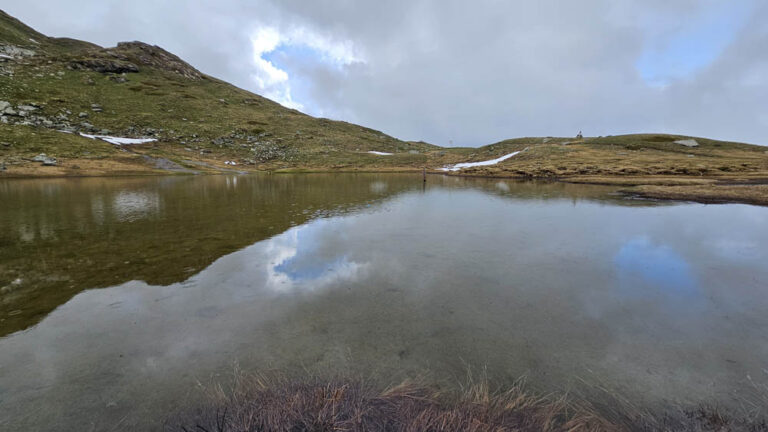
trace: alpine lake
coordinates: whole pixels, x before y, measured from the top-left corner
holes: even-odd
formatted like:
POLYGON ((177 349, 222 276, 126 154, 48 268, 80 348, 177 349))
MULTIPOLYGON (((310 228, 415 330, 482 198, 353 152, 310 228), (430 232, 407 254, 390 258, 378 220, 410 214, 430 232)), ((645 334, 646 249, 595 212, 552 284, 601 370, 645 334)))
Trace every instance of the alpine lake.
POLYGON ((230 379, 238 371, 279 371, 287 373, 345 374, 394 384, 415 377, 445 386, 457 385, 470 373, 483 373, 494 386, 523 379, 540 392, 566 392, 591 398, 617 398, 636 407, 707 404, 754 411, 768 405, 768 208, 748 205, 710 205, 628 199, 612 187, 430 175, 424 183, 420 174, 266 174, 246 175, 0 180, 0 430, 127 430, 160 428, 167 414, 205 398, 205 387, 230 379))

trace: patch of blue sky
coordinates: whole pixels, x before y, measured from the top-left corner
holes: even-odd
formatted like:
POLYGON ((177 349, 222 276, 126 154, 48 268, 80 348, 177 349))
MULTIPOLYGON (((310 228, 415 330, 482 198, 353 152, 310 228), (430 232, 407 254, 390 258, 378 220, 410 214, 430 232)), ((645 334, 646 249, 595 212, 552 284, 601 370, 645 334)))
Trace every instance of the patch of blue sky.
MULTIPOLYGON (((645 42, 645 49, 635 64, 644 82, 652 86, 664 86, 673 80, 689 78, 714 62, 737 36, 739 32, 747 23, 755 3, 748 1, 717 1, 703 0, 703 9, 696 15, 679 18, 685 21, 676 31, 659 36, 649 36, 645 42)), ((646 25, 653 26, 651 21, 646 25)))
POLYGON ((275 271, 286 275, 293 281, 311 281, 338 270, 350 264, 345 254, 323 249, 323 238, 328 235, 327 223, 321 221, 301 227, 296 234, 295 252, 292 256, 288 257, 274 267, 275 271))
POLYGON ((346 61, 336 59, 324 51, 305 44, 281 43, 269 52, 263 53, 261 57, 279 69, 285 71, 288 76, 288 82, 290 86, 292 98, 301 103, 305 111, 313 115, 319 115, 323 114, 314 102, 313 91, 312 87, 315 83, 312 76, 316 70, 321 69, 329 70, 341 73, 346 61))
POLYGON ((268 61, 280 69, 284 69, 290 64, 286 64, 287 57, 300 61, 305 61, 319 58, 323 54, 305 45, 294 45, 281 43, 271 51, 262 54, 262 58, 268 61))
POLYGON ((286 275, 293 281, 310 281, 319 278, 327 273, 331 273, 349 263, 345 256, 337 257, 331 260, 321 260, 315 261, 305 256, 296 256, 287 259, 275 267, 275 270, 286 275))
POLYGON ((637 296, 648 294, 647 289, 651 288, 658 293, 675 298, 690 298, 699 296, 698 285, 690 266, 685 258, 668 246, 654 243, 648 237, 643 236, 633 238, 624 244, 615 256, 614 261, 622 290, 628 295, 637 296))
POLYGON ((341 69, 345 62, 335 59, 327 53, 323 51, 304 44, 281 43, 272 51, 262 54, 262 58, 268 61, 280 69, 285 70, 290 74, 290 69, 298 65, 311 66, 320 66, 332 68, 341 69))

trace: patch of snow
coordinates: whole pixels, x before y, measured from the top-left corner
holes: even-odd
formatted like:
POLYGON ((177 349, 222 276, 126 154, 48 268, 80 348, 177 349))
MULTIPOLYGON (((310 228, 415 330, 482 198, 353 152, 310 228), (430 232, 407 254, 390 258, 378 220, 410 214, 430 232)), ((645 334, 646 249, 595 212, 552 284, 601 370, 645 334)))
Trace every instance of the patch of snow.
POLYGON ((29 38, 29 42, 30 41, 34 43, 39 45, 40 43, 34 39, 33 38, 29 38))
POLYGON ((0 58, 11 59, 12 59, 14 58, 10 56, 5 54, 0 54, 0 58))
POLYGON ((505 155, 495 159, 485 161, 477 162, 471 162, 459 163, 451 166, 447 166, 439 169, 445 171, 457 171, 464 168, 474 167, 479 166, 483 166, 494 165, 505 160, 510 158, 522 152, 521 151, 518 151, 505 155))
POLYGON ((114 145, 121 145, 142 144, 157 141, 156 139, 152 138, 131 138, 115 137, 103 135, 93 135, 82 133, 80 133, 81 136, 92 139, 96 139, 105 141, 114 145))
POLYGON ((225 161, 225 165, 230 165, 234 166, 237 165, 236 162, 232 161, 225 161))
POLYGON ((689 147, 696 147, 700 144, 694 139, 686 139, 684 140, 680 140, 674 141, 674 143, 682 145, 689 147))
POLYGON ((393 153, 382 152, 376 151, 368 151, 368 153, 382 156, 386 156, 393 155, 393 153))

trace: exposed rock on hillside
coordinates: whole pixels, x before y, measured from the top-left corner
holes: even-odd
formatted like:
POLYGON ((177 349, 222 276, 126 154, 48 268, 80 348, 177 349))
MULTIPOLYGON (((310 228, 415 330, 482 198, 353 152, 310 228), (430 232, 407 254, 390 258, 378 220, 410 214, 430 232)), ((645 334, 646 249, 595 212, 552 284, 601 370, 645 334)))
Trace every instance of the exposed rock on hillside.
POLYGON ((126 61, 101 58, 85 58, 72 60, 70 63, 73 69, 87 69, 96 71, 102 73, 113 73, 117 74, 126 73, 139 73, 139 68, 134 64, 126 61))
POLYGON ((37 162, 41 162, 43 166, 56 166, 57 162, 56 158, 50 157, 43 153, 36 156, 32 159, 33 161, 37 162))
POLYGON ((679 140, 673 141, 677 144, 679 144, 688 147, 696 147, 700 144, 694 139, 682 139, 684 140, 679 140))
POLYGON ((204 77, 202 73, 176 56, 159 47, 139 42, 120 42, 116 47, 103 49, 99 48, 80 53, 70 59, 70 65, 73 69, 82 70, 92 70, 102 73, 122 74, 127 73, 137 73, 141 70, 138 65, 147 66, 159 70, 169 71, 192 80, 198 80, 204 77))
POLYGON ((35 51, 28 49, 12 45, 0 44, 0 57, 11 58, 15 59, 16 58, 30 57, 35 55, 35 51))
POLYGON ((176 56, 159 47, 140 42, 135 41, 117 43, 117 47, 104 50, 107 54, 113 55, 122 59, 131 61, 158 69, 173 72, 186 78, 196 80, 205 77, 202 73, 176 56))

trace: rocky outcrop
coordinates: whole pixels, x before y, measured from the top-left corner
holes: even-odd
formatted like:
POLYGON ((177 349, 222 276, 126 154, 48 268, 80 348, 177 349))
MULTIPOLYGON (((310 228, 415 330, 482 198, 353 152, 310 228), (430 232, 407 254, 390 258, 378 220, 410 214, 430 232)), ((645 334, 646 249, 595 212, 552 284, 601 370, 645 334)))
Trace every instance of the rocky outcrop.
POLYGON ((679 140, 673 141, 677 144, 682 145, 688 147, 696 147, 700 144, 694 139, 681 139, 683 140, 679 140))
POLYGON ((182 60, 177 56, 157 46, 150 45, 142 42, 121 42, 115 47, 104 50, 114 56, 134 62, 138 64, 175 73, 190 79, 202 79, 204 76, 201 72, 182 60))
POLYGON ((48 156, 45 154, 40 154, 36 156, 32 159, 32 160, 36 162, 41 162, 43 166, 56 166, 57 162, 56 158, 48 156))
POLYGON ((4 101, 0 101, 0 116, 5 115, 15 115, 16 111, 12 108, 12 104, 10 102, 4 101))
MULTIPOLYGON (((122 42, 112 48, 88 50, 83 56, 70 57, 69 61, 70 67, 77 70, 93 70, 101 73, 121 75, 127 73, 139 73, 141 66, 171 72, 182 76, 186 78, 196 80, 204 78, 203 74, 193 67, 176 56, 157 46, 153 46, 142 42, 122 42)), ((117 82, 125 82, 125 78, 121 76, 113 78, 117 82)))
POLYGON ((134 64, 125 60, 102 58, 86 58, 82 59, 77 59, 70 61, 70 65, 73 69, 80 70, 93 70, 102 73, 112 73, 116 74, 129 73, 139 73, 139 68, 134 64))
MULTIPOLYGON (((93 133, 110 134, 109 130, 96 128, 91 124, 84 121, 77 122, 75 119, 71 118, 73 112, 63 109, 54 115, 45 115, 46 110, 44 105, 32 102, 25 104, 14 105, 7 101, 0 100, 0 123, 41 127, 67 132, 76 132, 80 131, 93 133)), ((86 116, 78 116, 78 120, 83 120, 88 117, 87 113, 80 113, 86 116)))
POLYGON ((36 53, 35 51, 28 49, 19 47, 14 45, 4 44, 0 44, 0 57, 5 58, 11 59, 15 59, 34 56, 36 53))

